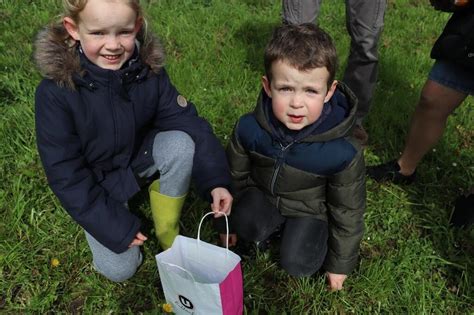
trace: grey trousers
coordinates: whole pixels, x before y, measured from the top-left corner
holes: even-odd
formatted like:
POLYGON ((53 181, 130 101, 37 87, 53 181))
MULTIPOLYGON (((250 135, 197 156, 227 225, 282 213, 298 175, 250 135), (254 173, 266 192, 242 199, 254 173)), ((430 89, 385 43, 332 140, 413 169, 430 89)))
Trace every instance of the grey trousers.
MULTIPOLYGON (((142 177, 151 176, 158 170, 160 173, 160 193, 173 197, 183 196, 188 190, 191 178, 195 145, 190 136, 183 132, 179 131, 168 131, 159 133, 155 136, 153 147, 153 154, 154 164, 148 170, 138 175, 142 177)), ((91 250, 93 258, 93 264, 96 270, 110 280, 116 282, 122 282, 132 277, 143 260, 139 246, 133 246, 123 253, 117 254, 107 248, 100 243, 85 231, 87 241, 91 250)))
MULTIPOLYGON (((377 46, 383 29, 384 21, 384 16, 387 5, 387 0, 345 0, 346 4, 346 28, 351 38, 350 51, 347 64, 344 75, 343 80, 352 90, 358 98, 358 109, 356 115, 357 123, 361 124, 363 119, 366 117, 369 111, 376 83, 378 68, 378 53, 377 46)), ((283 18, 286 22, 293 24, 310 23, 316 23, 318 15, 320 10, 321 0, 282 0, 283 18)))

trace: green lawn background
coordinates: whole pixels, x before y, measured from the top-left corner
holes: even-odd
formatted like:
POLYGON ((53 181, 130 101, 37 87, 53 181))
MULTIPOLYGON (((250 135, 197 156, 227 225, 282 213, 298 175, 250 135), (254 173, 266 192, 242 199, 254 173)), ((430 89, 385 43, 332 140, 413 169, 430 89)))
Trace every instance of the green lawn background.
MULTIPOLYGON (((291 278, 279 269, 274 251, 243 261, 245 306, 248 313, 293 314, 307 313, 474 314, 473 279, 474 233, 472 229, 458 230, 448 227, 453 198, 473 186, 473 100, 470 96, 450 119, 443 139, 425 158, 418 170, 418 182, 411 186, 380 185, 368 180, 367 191, 366 232, 361 247, 361 260, 358 269, 349 277, 344 292, 327 293, 324 278, 318 275, 305 279, 291 278)), ((132 201, 132 210, 148 221, 143 231, 151 237, 144 247, 145 262, 134 278, 122 284, 110 283, 91 268, 91 256, 82 231, 69 217, 49 189, 36 150, 34 128, 34 91, 40 79, 32 61, 32 42, 37 31, 60 12, 60 2, 51 0, 0 1, 0 217, 0 313, 162 313, 161 306, 164 300, 154 259, 158 246, 152 235, 146 194, 140 194, 132 201), (51 266, 51 259, 58 259, 59 267, 51 266)), ((280 23, 280 1, 260 0, 173 0, 163 1, 142 1, 152 29, 159 34, 167 51, 167 68, 174 83, 182 93, 196 104, 201 115, 208 119, 224 146, 237 118, 253 108, 260 88, 260 78, 263 72, 262 53, 272 29, 280 23)), ((389 0, 380 47, 380 74, 375 98, 366 126, 370 134, 370 143, 365 153, 367 164, 375 164, 397 156, 402 148, 410 118, 431 65, 430 49, 450 15, 433 10, 428 0, 389 0)), ((339 78, 344 68, 349 42, 344 19, 344 1, 325 0, 320 15, 320 25, 333 36, 340 58, 339 78)), ((183 234, 195 237, 198 221, 207 207, 191 190, 182 221, 183 234)), ((203 236, 206 241, 215 242, 216 237, 207 223, 203 236)))

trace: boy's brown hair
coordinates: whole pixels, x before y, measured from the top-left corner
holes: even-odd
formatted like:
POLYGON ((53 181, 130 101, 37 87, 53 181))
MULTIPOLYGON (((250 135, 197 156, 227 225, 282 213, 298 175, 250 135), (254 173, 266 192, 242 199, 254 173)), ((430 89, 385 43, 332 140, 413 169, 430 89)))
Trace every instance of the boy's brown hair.
POLYGON ((272 37, 265 50, 264 59, 265 72, 267 79, 271 82, 272 78, 271 69, 273 63, 277 61, 285 61, 300 71, 304 71, 322 67, 326 67, 329 73, 328 84, 328 89, 334 80, 337 68, 337 53, 330 36, 324 31, 312 23, 306 23, 297 25, 286 24, 279 27, 274 30, 272 37))

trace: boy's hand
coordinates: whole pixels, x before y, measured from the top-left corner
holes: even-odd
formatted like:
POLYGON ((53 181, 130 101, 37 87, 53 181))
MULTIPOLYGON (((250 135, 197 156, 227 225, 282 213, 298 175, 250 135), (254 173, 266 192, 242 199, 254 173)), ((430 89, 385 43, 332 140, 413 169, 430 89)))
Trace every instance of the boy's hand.
POLYGON ((226 188, 218 187, 216 188, 215 188, 211 191, 211 195, 213 199, 213 201, 211 205, 211 208, 214 213, 214 217, 217 218, 223 216, 224 214, 229 215, 230 215, 231 211, 232 200, 233 200, 232 196, 226 188))
POLYGON ((328 280, 329 288, 330 291, 337 291, 342 289, 343 288, 343 284, 347 277, 347 275, 343 274, 336 274, 328 272, 326 272, 328 280))
MULTIPOLYGON (((228 241, 228 247, 232 247, 236 245, 237 241, 237 235, 235 234, 229 234, 228 241)), ((220 240, 223 247, 227 246, 226 245, 226 241, 227 234, 219 234, 220 240)))
POLYGON ((134 239, 128 247, 131 248, 129 247, 135 246, 139 246, 143 245, 144 241, 148 240, 147 239, 147 237, 140 232, 138 232, 135 237, 134 239))

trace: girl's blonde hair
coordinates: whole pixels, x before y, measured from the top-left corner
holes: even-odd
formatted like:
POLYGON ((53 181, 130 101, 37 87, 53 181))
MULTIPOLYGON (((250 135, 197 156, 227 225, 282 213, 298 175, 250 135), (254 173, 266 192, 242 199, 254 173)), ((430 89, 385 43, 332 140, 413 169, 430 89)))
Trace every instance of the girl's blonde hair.
MULTIPOLYGON (((63 13, 60 17, 58 24, 62 24, 64 17, 70 17, 75 23, 79 23, 79 16, 80 12, 84 9, 88 1, 89 0, 63 0, 63 13)), ((143 22, 141 29, 137 35, 137 39, 142 43, 146 41, 147 29, 147 22, 140 4, 140 0, 127 0, 126 2, 132 10, 134 10, 137 16, 137 19, 141 19, 143 22)), ((65 39, 70 39, 69 37, 65 39)))

